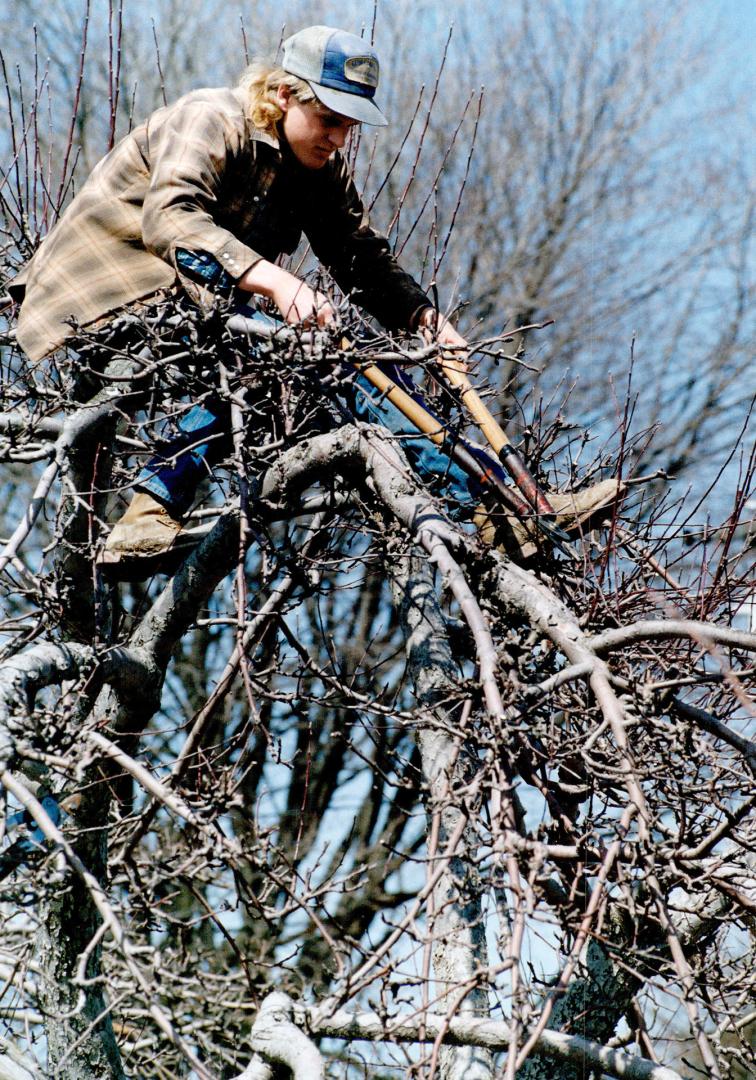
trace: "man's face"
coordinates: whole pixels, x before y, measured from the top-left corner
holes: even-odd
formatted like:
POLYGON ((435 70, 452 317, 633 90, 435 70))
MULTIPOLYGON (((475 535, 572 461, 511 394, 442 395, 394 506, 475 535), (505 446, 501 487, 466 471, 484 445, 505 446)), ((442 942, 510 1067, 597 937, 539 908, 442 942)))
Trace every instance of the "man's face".
POLYGON ((358 122, 334 112, 317 101, 301 103, 291 93, 288 88, 281 86, 278 91, 277 100, 284 113, 282 124, 285 137, 293 153, 300 163, 309 169, 319 169, 323 167, 335 151, 343 147, 352 128, 359 126, 358 122))

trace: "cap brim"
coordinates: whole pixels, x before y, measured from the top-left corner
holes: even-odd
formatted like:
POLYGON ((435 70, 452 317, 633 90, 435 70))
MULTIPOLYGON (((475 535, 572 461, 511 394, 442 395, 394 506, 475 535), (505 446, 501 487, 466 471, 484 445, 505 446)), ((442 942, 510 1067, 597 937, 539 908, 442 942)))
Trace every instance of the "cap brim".
POLYGON ((388 126, 387 120, 372 100, 350 92, 335 90, 307 80, 311 89, 320 102, 332 111, 362 123, 377 126, 388 126))

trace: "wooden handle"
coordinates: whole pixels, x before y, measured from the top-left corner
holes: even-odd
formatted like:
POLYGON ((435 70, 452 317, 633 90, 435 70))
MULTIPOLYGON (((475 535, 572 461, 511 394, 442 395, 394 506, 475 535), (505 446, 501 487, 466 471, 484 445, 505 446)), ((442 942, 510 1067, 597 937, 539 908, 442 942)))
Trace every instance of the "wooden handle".
POLYGON ((441 361, 439 365, 449 382, 460 391, 461 401, 482 432, 499 459, 537 514, 555 518, 555 511, 513 446, 506 433, 492 415, 473 387, 466 373, 450 361, 441 361))
POLYGON ((358 364, 358 370, 424 435, 447 451, 468 474, 474 476, 483 487, 493 488, 508 509, 526 520, 532 513, 532 506, 513 489, 506 486, 502 475, 498 475, 492 467, 493 461, 488 466, 478 461, 462 442, 452 437, 442 423, 426 411, 414 398, 398 385, 375 364, 358 364))
POLYGON ((443 445, 446 439, 445 428, 424 410, 407 392, 400 387, 375 364, 367 363, 357 365, 360 372, 364 376, 424 434, 439 446, 443 445))
MULTIPOLYGON (((453 385, 462 391, 461 398, 470 415, 476 422, 501 463, 510 474, 527 501, 526 509, 535 510, 536 514, 551 518, 557 517, 554 510, 519 456, 505 432, 491 414, 473 387, 464 371, 454 366, 453 361, 440 364, 441 369, 453 385)), ((424 434, 437 445, 444 446, 448 438, 448 433, 442 424, 432 416, 409 394, 399 386, 376 365, 368 362, 355 364, 361 373, 424 434)), ((346 338, 342 341, 342 348, 348 349, 351 345, 346 338)), ((504 490, 502 483, 496 487, 504 490)))
MULTIPOLYGON (((356 358, 353 362, 358 370, 375 387, 424 434, 440 447, 444 444, 446 437, 444 427, 423 409, 421 405, 408 393, 398 385, 375 364, 370 362, 359 362, 356 358)), ((345 351, 350 351, 353 347, 352 342, 345 336, 341 342, 341 348, 345 351)))
POLYGON ((460 396, 465 407, 480 428, 492 448, 498 456, 503 447, 511 445, 509 438, 490 412, 473 387, 466 373, 453 365, 453 362, 442 361, 439 366, 451 384, 461 391, 460 396))

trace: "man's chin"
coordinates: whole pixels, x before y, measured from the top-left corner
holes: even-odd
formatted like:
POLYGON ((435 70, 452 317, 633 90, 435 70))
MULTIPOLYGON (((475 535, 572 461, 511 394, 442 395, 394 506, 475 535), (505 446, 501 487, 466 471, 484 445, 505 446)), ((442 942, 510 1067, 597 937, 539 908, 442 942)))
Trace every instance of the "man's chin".
POLYGON ((333 152, 324 150, 314 150, 311 156, 311 167, 317 169, 324 167, 330 159, 333 152))
POLYGON ((306 168, 312 170, 320 170, 326 165, 332 156, 332 152, 324 153, 314 151, 305 155, 295 154, 300 164, 306 168))

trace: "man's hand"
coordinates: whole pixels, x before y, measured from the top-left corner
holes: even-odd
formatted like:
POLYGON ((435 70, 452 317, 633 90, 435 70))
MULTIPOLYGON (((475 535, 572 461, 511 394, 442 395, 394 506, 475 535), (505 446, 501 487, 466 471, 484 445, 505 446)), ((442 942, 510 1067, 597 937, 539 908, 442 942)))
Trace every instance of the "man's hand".
POLYGON ((440 363, 443 368, 451 368, 464 372, 468 370, 465 358, 469 351, 469 347, 466 341, 457 331, 448 319, 432 308, 427 308, 421 313, 418 323, 418 329, 428 343, 436 342, 444 348, 440 363), (446 350, 454 350, 452 353, 446 350))
POLYGON ((308 327, 324 328, 335 323, 335 313, 327 298, 321 293, 314 290, 299 278, 280 267, 265 260, 260 260, 237 281, 238 287, 245 291, 261 295, 273 300, 287 323, 292 324, 301 324, 308 327))

